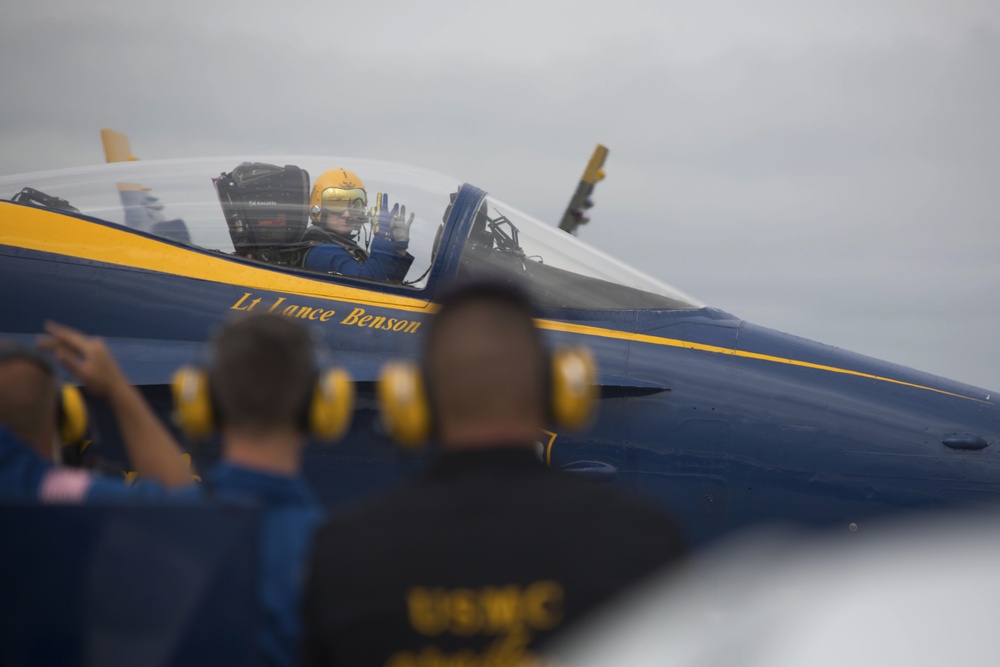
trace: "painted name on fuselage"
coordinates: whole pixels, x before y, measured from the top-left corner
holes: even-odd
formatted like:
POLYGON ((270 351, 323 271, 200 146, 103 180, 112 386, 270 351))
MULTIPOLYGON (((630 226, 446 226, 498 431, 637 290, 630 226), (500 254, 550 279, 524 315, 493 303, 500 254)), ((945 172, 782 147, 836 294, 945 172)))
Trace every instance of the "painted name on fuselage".
POLYGON ((253 292, 246 292, 229 309, 233 310, 273 313, 288 317, 319 322, 333 322, 338 324, 373 329, 413 334, 420 328, 420 321, 369 314, 361 307, 353 307, 350 313, 338 319, 334 319, 337 315, 336 309, 319 308, 296 304, 289 302, 287 297, 278 297, 269 302, 263 302, 263 297, 253 297, 253 292))

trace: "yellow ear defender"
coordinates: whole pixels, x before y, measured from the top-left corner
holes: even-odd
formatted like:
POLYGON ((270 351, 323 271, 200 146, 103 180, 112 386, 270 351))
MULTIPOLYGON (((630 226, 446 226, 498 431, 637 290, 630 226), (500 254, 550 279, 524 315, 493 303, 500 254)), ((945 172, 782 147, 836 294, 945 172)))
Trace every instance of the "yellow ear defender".
MULTIPOLYGON (((64 446, 78 445, 86 439, 89 423, 86 403, 79 388, 69 384, 61 384, 58 389, 57 402, 57 422, 58 434, 64 446)), ((56 377, 55 368, 48 357, 36 348, 14 341, 0 341, 0 362, 8 360, 24 360, 36 365, 52 378, 56 377)))
POLYGON ((87 433, 88 423, 88 416, 85 401, 79 389, 73 385, 63 384, 60 391, 58 419, 60 438, 64 446, 78 444, 83 441, 87 433))
POLYGON ((417 449, 430 434, 432 427, 432 415, 423 372, 415 363, 398 360, 386 362, 381 371, 377 387, 382 423, 388 435, 406 449, 417 449))
POLYGON ((171 389, 174 407, 174 419, 178 427, 189 437, 195 439, 204 438, 215 430, 215 418, 210 393, 207 373, 202 367, 187 365, 181 367, 174 373, 171 384, 171 389))
MULTIPOLYGON (((342 436, 348 427, 353 413, 354 397, 354 386, 350 375, 344 368, 321 369, 308 400, 304 428, 311 434, 321 440, 334 440, 342 436)), ((174 418, 179 428, 190 438, 197 439, 206 437, 218 427, 208 374, 204 367, 188 365, 180 367, 174 374, 171 386, 175 409, 174 418)))
POLYGON ((321 371, 311 396, 308 417, 310 431, 319 439, 330 441, 340 438, 348 428, 353 413, 354 401, 354 387, 350 374, 340 367, 321 371))
MULTIPOLYGON (((434 418, 428 394, 424 371, 414 363, 395 360, 386 363, 380 374, 377 390, 382 422, 387 434, 405 449, 416 449, 429 437, 434 427, 434 418)), ((554 425, 571 430, 580 430, 589 425, 594 415, 597 395, 596 364, 592 354, 585 346, 557 348, 551 355, 547 370, 548 395, 548 413, 554 425)))
POLYGON ((588 426, 594 417, 597 393, 596 363, 590 350, 583 346, 567 348, 558 348, 553 352, 550 367, 550 414, 555 423, 571 430, 580 430, 588 426))

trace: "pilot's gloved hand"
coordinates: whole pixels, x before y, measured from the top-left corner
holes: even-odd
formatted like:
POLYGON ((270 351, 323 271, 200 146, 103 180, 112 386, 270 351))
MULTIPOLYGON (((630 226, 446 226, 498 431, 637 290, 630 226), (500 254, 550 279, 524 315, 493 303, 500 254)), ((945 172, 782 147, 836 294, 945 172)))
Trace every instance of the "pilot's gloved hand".
POLYGON ((375 198, 375 202, 369 212, 369 215, 372 222, 372 231, 376 237, 391 241, 392 240, 391 225, 394 211, 391 211, 388 206, 388 194, 378 193, 375 198))
POLYGON ((407 220, 406 215, 406 209, 405 205, 396 205, 399 207, 394 206, 391 224, 392 240, 404 247, 408 246, 410 238, 409 231, 414 219, 414 215, 412 212, 407 220))
POLYGON ((401 249, 405 249, 409 242, 409 229, 413 222, 414 214, 410 214, 407 220, 405 205, 401 206, 397 203, 390 209, 388 205, 388 195, 383 193, 377 193, 375 203, 370 212, 373 223, 373 231, 376 236, 397 244, 401 249))

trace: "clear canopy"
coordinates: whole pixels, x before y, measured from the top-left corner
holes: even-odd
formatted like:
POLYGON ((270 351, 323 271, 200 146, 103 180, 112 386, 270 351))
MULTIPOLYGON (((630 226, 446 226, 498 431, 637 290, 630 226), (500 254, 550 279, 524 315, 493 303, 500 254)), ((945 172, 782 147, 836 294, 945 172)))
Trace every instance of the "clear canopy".
POLYGON ((697 308, 697 301, 566 234, 447 176, 416 167, 373 160, 317 157, 265 157, 126 162, 0 178, 0 198, 79 213, 141 232, 295 271, 313 271, 329 280, 358 279, 374 280, 417 291, 427 288, 433 279, 462 271, 506 269, 523 275, 542 305, 588 309, 697 308), (353 187, 347 172, 362 183, 368 199, 353 214, 351 230, 328 234, 335 224, 322 209, 323 198, 311 195, 314 184, 353 187), (402 267, 394 274, 381 275, 373 268, 381 251, 402 267), (346 252, 351 260, 319 267, 316 257, 336 257, 346 252), (464 187, 477 197, 471 205, 458 206, 456 196, 464 187), (382 193, 388 196, 381 217, 374 208, 382 193), (406 207, 406 218, 390 216, 395 205, 406 207), (367 263, 371 270, 366 273, 356 267, 367 263), (458 257, 456 267, 444 266, 458 257))

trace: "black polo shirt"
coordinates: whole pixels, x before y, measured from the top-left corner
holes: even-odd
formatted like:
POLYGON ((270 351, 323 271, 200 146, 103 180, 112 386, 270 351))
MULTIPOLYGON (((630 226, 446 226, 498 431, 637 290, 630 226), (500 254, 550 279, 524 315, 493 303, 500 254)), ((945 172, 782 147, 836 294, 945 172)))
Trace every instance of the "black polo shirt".
POLYGON ((441 454, 422 477, 350 513, 328 519, 315 537, 306 592, 304 664, 401 667, 438 664, 512 664, 531 659, 544 642, 617 593, 680 557, 684 549, 679 526, 659 508, 548 469, 527 446, 441 454))

